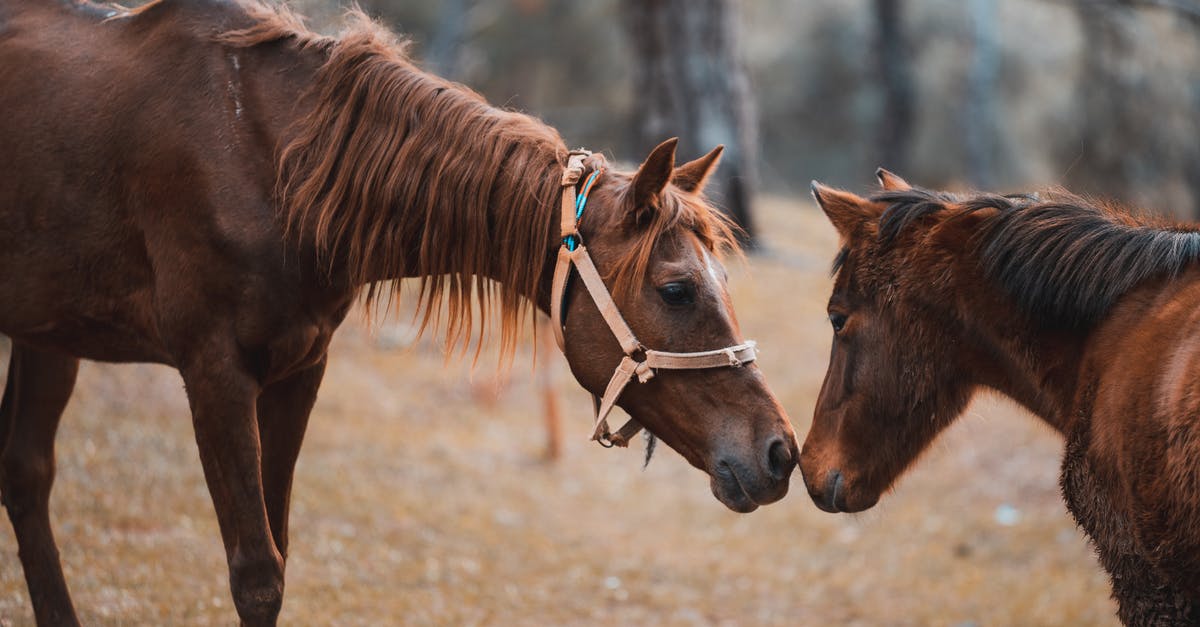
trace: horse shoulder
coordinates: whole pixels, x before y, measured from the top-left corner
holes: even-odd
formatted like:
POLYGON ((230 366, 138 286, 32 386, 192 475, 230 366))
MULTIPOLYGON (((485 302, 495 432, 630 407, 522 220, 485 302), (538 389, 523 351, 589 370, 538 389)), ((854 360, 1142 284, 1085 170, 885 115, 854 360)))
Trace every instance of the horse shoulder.
POLYGON ((1093 391, 1081 395, 1075 411, 1082 417, 1067 445, 1076 449, 1076 462, 1064 465, 1064 493, 1073 512, 1096 541, 1102 555, 1111 554, 1105 565, 1114 573, 1108 562, 1143 561, 1174 590, 1191 599, 1200 599, 1200 540, 1193 532, 1200 523, 1200 376, 1200 272, 1190 270, 1177 278, 1152 281, 1123 297, 1106 320, 1095 329, 1087 351, 1081 388, 1093 391), (1086 481, 1076 480, 1079 474, 1093 479, 1086 481), (1102 505, 1103 512, 1090 511, 1102 505))
MULTIPOLYGON (((1174 280, 1164 279, 1149 283, 1122 298, 1105 321, 1093 330, 1085 351, 1080 388, 1090 386, 1096 391, 1088 412, 1096 438, 1092 445, 1112 446, 1112 452, 1161 452, 1167 438, 1176 438, 1189 432, 1200 433, 1196 418, 1200 416, 1200 378, 1195 376, 1200 370, 1200 271, 1192 271, 1174 280)), ((1131 466, 1124 469, 1132 472, 1136 469, 1131 466)))

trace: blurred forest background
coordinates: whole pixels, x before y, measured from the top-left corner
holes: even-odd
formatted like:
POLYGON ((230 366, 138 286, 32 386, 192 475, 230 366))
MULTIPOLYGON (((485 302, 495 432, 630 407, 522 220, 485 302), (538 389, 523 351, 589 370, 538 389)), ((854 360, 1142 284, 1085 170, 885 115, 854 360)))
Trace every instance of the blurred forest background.
MULTIPOLYGON (((871 172, 881 164, 924 186, 994 188, 1007 191, 1057 185, 1184 217, 1200 217, 1200 2, 1181 0, 594 0, 585 3, 561 0, 360 0, 362 7, 411 39, 423 66, 480 90, 491 102, 536 114, 558 128, 570 145, 603 150, 620 159, 638 162, 655 142, 675 133, 683 135, 682 158, 694 158, 719 141, 731 145, 724 181, 716 191, 717 200, 740 212, 754 189, 785 195, 805 194, 811 178, 857 190, 872 183, 871 172), (681 94, 671 80, 687 83, 681 94)), ((344 3, 334 0, 294 0, 318 30, 335 31, 344 3)))

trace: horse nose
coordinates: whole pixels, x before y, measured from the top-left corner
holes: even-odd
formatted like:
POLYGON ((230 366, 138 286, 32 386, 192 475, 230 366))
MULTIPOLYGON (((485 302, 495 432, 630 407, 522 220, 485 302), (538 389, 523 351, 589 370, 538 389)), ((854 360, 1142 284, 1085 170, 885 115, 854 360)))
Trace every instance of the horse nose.
POLYGON ((774 438, 768 446, 767 455, 767 468, 770 475, 775 481, 782 481, 788 478, 795 468, 797 461, 792 447, 787 444, 782 438, 774 438))

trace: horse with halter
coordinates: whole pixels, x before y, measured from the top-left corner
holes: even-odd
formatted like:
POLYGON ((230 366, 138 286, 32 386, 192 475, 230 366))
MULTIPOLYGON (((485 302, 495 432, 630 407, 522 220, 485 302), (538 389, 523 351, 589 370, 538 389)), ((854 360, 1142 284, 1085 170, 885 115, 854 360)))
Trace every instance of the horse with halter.
POLYGON ((49 521, 55 434, 81 359, 156 362, 178 368, 186 387, 198 448, 226 550, 233 600, 244 624, 274 624, 282 601, 293 469, 325 368, 330 338, 363 290, 368 307, 394 297, 394 280, 419 276, 423 325, 445 316, 447 345, 483 339, 479 318, 499 315, 501 351, 510 355, 522 326, 534 307, 550 314, 575 379, 599 397, 595 439, 620 446, 641 426, 710 475, 712 492, 725 505, 742 513, 784 497, 799 452, 792 429, 754 361, 754 344, 743 341, 730 303, 719 253, 734 245, 730 224, 703 200, 702 188, 721 150, 675 168, 675 141, 664 142, 632 174, 612 170, 602 156, 569 151, 554 129, 529 116, 494 108, 468 89, 418 70, 392 36, 359 14, 341 38, 318 37, 285 10, 229 1, 158 0, 133 11, 76 1, 0 0, 0 329, 13 343, 0 417, 0 483, 39 624, 76 624, 49 521), (636 421, 611 434, 605 416, 617 404, 636 421))
POLYGON ((856 512, 870 508, 941 430, 957 418, 978 388, 989 388, 1011 397, 1066 437, 1060 484, 1069 510, 1095 545, 1102 565, 1109 572, 1122 621, 1136 625, 1196 624, 1200 619, 1200 388, 1200 227, 1137 216, 1058 191, 1040 196, 958 195, 915 188, 881 169, 882 192, 868 198, 814 184, 812 192, 842 238, 828 311, 834 334, 831 360, 799 463, 810 495, 819 507, 830 512, 856 512))

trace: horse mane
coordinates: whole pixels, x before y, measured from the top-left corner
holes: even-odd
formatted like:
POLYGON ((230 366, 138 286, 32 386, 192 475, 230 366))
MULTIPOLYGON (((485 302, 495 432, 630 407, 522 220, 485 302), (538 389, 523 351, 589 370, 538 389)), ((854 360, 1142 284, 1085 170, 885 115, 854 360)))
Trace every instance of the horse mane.
POLYGON ((1032 317, 1051 325, 1072 328, 1088 328, 1106 314, 1118 298, 1147 279, 1174 276, 1200 258, 1200 228, 1171 223, 1059 191, 1048 192, 1045 196, 980 194, 964 196, 915 188, 876 194, 870 200, 889 205, 880 219, 879 235, 881 244, 889 245, 906 229, 925 217, 943 213, 943 220, 984 210, 996 210, 984 218, 972 238, 987 277, 1000 283, 1032 317))
MULTIPOLYGON (((255 4, 247 7, 257 23, 219 37, 226 45, 246 47, 290 38, 300 46, 320 49, 327 57, 314 79, 309 96, 315 105, 295 123, 280 153, 277 198, 287 235, 313 242, 326 269, 342 263, 354 285, 364 285, 368 313, 382 297, 387 306, 401 296, 395 277, 418 276, 417 313, 422 331, 445 316, 447 348, 470 345, 478 321, 478 347, 483 345, 486 321, 499 308, 502 358, 512 354, 518 334, 532 311, 527 295, 538 294, 543 271, 556 249, 562 172, 569 152, 556 130, 532 116, 493 107, 471 89, 420 70, 408 57, 405 43, 357 9, 348 11, 348 29, 337 39, 311 34, 288 10, 255 4)), ((641 285, 654 244, 667 232, 680 227, 691 229, 713 250, 737 247, 727 220, 692 195, 673 191, 610 271, 616 292, 629 293, 641 285)), ((602 155, 589 161, 603 168, 602 155)))

